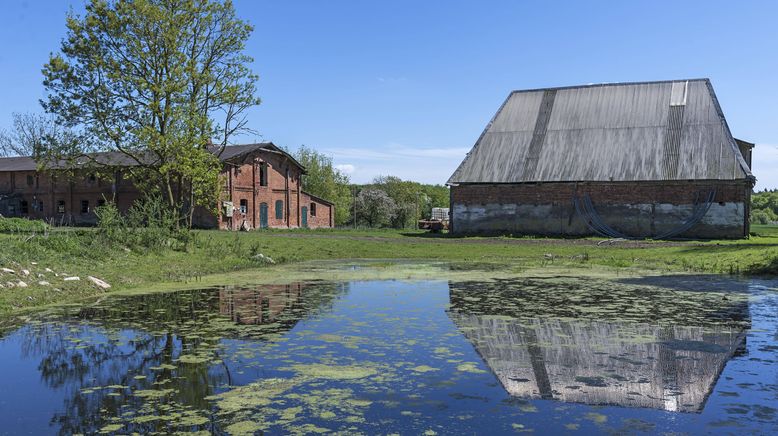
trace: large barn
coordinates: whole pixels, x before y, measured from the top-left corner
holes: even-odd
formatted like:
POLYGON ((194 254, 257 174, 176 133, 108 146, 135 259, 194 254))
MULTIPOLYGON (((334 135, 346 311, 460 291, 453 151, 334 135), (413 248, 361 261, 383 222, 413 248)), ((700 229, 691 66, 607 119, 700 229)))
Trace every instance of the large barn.
POLYGON ((613 237, 644 238, 741 238, 747 236, 750 197, 755 180, 750 170, 752 143, 733 139, 709 79, 607 84, 515 91, 510 94, 448 182, 451 187, 451 225, 453 233, 499 233, 579 236, 597 234, 613 237))

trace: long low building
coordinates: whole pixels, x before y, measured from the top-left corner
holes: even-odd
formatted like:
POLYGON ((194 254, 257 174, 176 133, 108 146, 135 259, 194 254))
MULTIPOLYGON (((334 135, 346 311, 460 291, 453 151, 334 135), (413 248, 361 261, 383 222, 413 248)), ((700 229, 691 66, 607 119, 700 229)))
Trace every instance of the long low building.
MULTIPOLYGON (((290 155, 271 143, 260 143, 211 149, 222 161, 223 197, 217 215, 202 208, 196 210, 194 223, 196 227, 234 230, 264 228, 307 228, 334 227, 334 204, 301 190, 301 181, 306 169, 290 155)), ((135 164, 122 153, 110 152, 90 155, 90 157, 111 169, 112 177, 99 176, 86 170, 77 172, 79 177, 67 176, 63 170, 72 168, 73 163, 53 165, 41 172, 31 157, 0 158, 0 215, 44 220, 61 225, 94 225, 97 218, 93 209, 107 201, 113 201, 123 213, 140 197, 140 192, 133 182, 126 177, 124 169, 135 164)))
POLYGON ((737 140, 732 136, 709 79, 623 83, 514 91, 508 97, 448 182, 451 187, 451 225, 453 233, 506 233, 579 236, 597 234, 612 237, 647 238, 740 238, 748 236, 750 197, 755 180, 750 170, 752 144, 737 140))

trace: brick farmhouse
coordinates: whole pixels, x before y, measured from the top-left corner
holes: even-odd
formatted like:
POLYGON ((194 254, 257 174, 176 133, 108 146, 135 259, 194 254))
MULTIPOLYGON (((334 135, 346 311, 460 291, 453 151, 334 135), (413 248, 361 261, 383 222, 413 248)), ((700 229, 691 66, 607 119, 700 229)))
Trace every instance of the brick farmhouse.
MULTIPOLYGON (((198 227, 234 230, 264 228, 334 227, 334 207, 332 203, 301 190, 301 181, 306 169, 290 155, 271 143, 260 143, 213 148, 222 163, 223 199, 216 214, 202 208, 195 211, 194 225, 198 227)), ((113 176, 107 180, 87 171, 77 172, 77 177, 65 177, 60 166, 55 165, 41 172, 31 157, 0 158, 0 215, 46 220, 54 224, 71 225, 94 225, 97 219, 93 209, 107 201, 113 201, 123 213, 140 197, 140 193, 132 181, 122 175, 132 161, 118 153, 99 153, 90 157, 112 168, 113 176)))
POLYGON ((755 180, 750 170, 752 143, 733 139, 709 79, 595 85, 516 91, 510 94, 466 157, 447 182, 451 187, 451 226, 454 233, 505 233, 579 236, 597 234, 613 237, 640 238, 740 238, 748 236, 750 197, 755 180))

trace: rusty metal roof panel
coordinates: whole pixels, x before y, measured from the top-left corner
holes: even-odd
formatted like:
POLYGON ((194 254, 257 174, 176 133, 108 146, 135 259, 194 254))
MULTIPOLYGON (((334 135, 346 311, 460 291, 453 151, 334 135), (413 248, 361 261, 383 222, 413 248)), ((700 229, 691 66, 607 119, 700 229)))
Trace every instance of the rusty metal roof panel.
POLYGON ((713 179, 730 180, 747 178, 751 175, 727 126, 708 79, 595 85, 512 92, 463 162, 450 178, 449 183, 510 183, 564 181, 631 181, 713 179))

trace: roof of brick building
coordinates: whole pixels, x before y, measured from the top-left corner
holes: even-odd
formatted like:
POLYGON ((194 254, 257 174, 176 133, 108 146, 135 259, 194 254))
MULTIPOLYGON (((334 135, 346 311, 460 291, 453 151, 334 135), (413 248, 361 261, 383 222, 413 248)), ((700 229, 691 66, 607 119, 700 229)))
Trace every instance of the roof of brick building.
MULTIPOLYGON (((54 169, 59 169, 74 165, 82 165, 95 164, 105 166, 114 166, 118 167, 139 165, 140 162, 153 163, 154 159, 151 154, 139 155, 135 158, 121 152, 114 151, 85 154, 69 160, 62 159, 47 167, 54 169)), ((209 147, 209 151, 216 155, 222 162, 233 160, 252 152, 263 150, 284 155, 296 165, 304 170, 303 166, 290 155, 270 142, 228 146, 224 147, 216 146, 209 147)), ((0 171, 34 171, 38 169, 36 161, 31 157, 5 157, 0 159, 0 171)))

